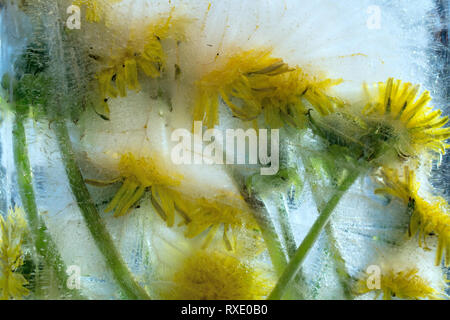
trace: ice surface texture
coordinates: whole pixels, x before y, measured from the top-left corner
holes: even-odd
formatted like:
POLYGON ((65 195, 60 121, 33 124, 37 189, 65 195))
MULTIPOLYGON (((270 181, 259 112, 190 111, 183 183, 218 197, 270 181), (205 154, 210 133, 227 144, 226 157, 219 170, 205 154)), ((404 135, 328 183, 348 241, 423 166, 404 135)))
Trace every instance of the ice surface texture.
MULTIPOLYGON (((438 292, 445 292, 443 264, 434 265, 438 234, 431 235, 421 248, 415 235, 407 237, 411 213, 401 200, 386 194, 374 194, 380 186, 380 168, 413 168, 424 193, 449 198, 448 155, 440 158, 425 152, 399 157, 396 149, 390 153, 377 144, 384 156, 366 151, 379 132, 362 142, 362 150, 349 142, 353 138, 362 138, 360 122, 392 125, 397 141, 387 143, 387 148, 415 136, 399 123, 385 121, 390 112, 370 116, 359 112, 380 93, 371 86, 376 83, 389 84, 389 77, 421 86, 418 94, 427 89, 433 99, 428 105, 449 113, 448 3, 429 0, 397 1, 268 1, 203 1, 103 0, 87 1, 1 1, 1 126, 0 211, 5 215, 15 205, 24 206, 25 195, 21 192, 14 146, 17 118, 23 123, 37 210, 64 265, 81 272, 79 296, 91 299, 150 298, 262 298, 269 295, 295 251, 350 172, 361 173, 354 183, 341 194, 328 222, 309 251, 284 298, 328 299, 375 298, 375 290, 360 296, 355 291, 357 280, 364 279, 368 265, 378 265, 384 275, 390 270, 418 269, 418 275, 438 292), (172 131, 183 128, 191 132, 200 83, 206 84, 209 101, 217 101, 216 130, 268 128, 263 108, 257 118, 244 122, 232 106, 265 105, 269 96, 275 107, 299 102, 297 125, 284 124, 280 132, 280 174, 275 177, 259 177, 259 165, 238 165, 174 164, 171 159, 172 131), (69 150, 87 184, 89 198, 81 200, 74 185, 63 150, 69 150), (230 295, 214 293, 221 282, 220 276, 202 279, 206 285, 196 287, 184 273, 200 274, 219 274, 230 278, 230 295), (241 73, 248 79, 262 73, 263 80, 252 83, 278 85, 277 91, 242 89, 234 76, 241 73), (105 210, 127 180, 136 184, 116 207, 129 207, 120 218, 105 210), (95 211, 110 237, 108 241, 94 233, 96 222, 90 225, 83 208, 88 207, 95 211), (268 68, 259 67, 265 62, 232 58, 250 51, 269 53, 268 68), (276 72, 281 60, 286 68, 296 68, 304 78, 292 82, 276 72), (80 6, 80 29, 68 29, 69 5, 80 6), (124 170, 124 154, 131 154, 141 162, 132 169, 124 170), (113 250, 119 259, 117 265, 130 269, 116 274, 108 258, 113 250), (69 128, 70 148, 61 148, 61 126, 69 128), (317 113, 317 107, 330 97, 331 115, 317 113), (321 95, 319 99, 291 93, 301 87, 321 95), (205 254, 224 260, 224 271, 205 258, 205 254), (230 276, 230 269, 250 275, 239 280, 230 276), (334 86, 316 84, 328 79, 338 79, 334 86), (191 257, 205 260, 204 265, 192 263, 191 257), (373 99, 366 97, 365 84, 373 99)), ((47 259, 30 254, 35 269, 29 272, 30 298, 69 298, 47 259)), ((197 148, 191 145, 185 151, 193 155, 197 148)), ((32 236, 27 251, 34 252, 32 236)), ((448 215, 448 205, 441 209, 448 215)))

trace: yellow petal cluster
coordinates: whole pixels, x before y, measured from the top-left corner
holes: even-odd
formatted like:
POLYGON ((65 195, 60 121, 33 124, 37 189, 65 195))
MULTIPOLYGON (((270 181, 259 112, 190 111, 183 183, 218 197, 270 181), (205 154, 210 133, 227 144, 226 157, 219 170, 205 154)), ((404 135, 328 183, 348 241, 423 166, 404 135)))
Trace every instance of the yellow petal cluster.
POLYGON ((27 226, 23 216, 22 208, 15 208, 15 210, 10 210, 9 215, 5 218, 0 214, 0 299, 6 300, 13 299, 21 299, 29 294, 29 290, 24 287, 27 283, 26 279, 17 271, 23 264, 23 255, 22 246, 27 226))
POLYGON ((168 227, 174 227, 176 215, 180 216, 182 220, 181 225, 186 226, 185 237, 193 238, 208 230, 203 247, 208 247, 219 229, 223 226, 223 240, 227 249, 233 250, 233 241, 229 237, 229 231, 245 227, 256 229, 256 225, 249 212, 242 207, 243 199, 232 193, 220 192, 212 198, 197 197, 181 192, 178 187, 183 179, 182 175, 175 173, 172 168, 169 168, 164 160, 158 156, 136 158, 132 153, 126 153, 121 156, 119 164, 120 178, 105 182, 87 179, 88 183, 99 186, 122 181, 122 185, 106 208, 105 212, 114 211, 114 216, 119 217, 127 214, 132 206, 136 204, 143 196, 146 190, 150 190, 152 205, 160 217, 166 222, 168 227))
POLYGON ((209 229, 208 233, 204 242, 203 249, 208 246, 216 234, 220 227, 223 227, 223 234, 222 238, 225 245, 228 250, 232 250, 234 246, 229 236, 229 230, 238 230, 244 227, 257 229, 256 224, 247 210, 240 208, 239 202, 244 201, 237 195, 221 193, 212 198, 207 198, 203 197, 187 201, 185 200, 177 203, 177 207, 179 211, 184 212, 184 216, 188 218, 186 222, 186 229, 185 236, 188 238, 193 238, 209 229))
POLYGON ((377 292, 376 299, 382 292, 384 300, 390 300, 394 297, 401 299, 415 300, 424 299, 439 299, 440 295, 439 292, 430 286, 429 282, 422 278, 418 274, 418 269, 414 268, 398 271, 391 269, 387 270, 380 275, 380 279, 379 288, 370 289, 367 283, 367 278, 360 279, 357 284, 357 294, 364 294, 373 291, 377 292))
POLYGON ((414 172, 405 166, 403 176, 401 178, 396 170, 385 169, 383 172, 383 187, 376 190, 376 193, 382 193, 389 194, 401 200, 407 206, 411 216, 409 227, 409 236, 414 236, 418 233, 419 243, 420 246, 426 248, 426 239, 431 235, 436 235, 438 238, 438 246, 436 256, 436 265, 439 265, 444 257, 446 267, 450 264, 450 215, 448 211, 449 208, 447 202, 441 197, 430 196, 426 199, 419 195, 419 191, 420 183, 416 180, 414 172))
MULTIPOLYGON (((445 142, 450 136, 450 128, 442 128, 448 121, 448 117, 441 117, 441 110, 434 110, 428 105, 431 100, 428 90, 418 94, 420 85, 414 85, 390 78, 386 82, 376 84, 377 93, 371 97, 368 89, 369 98, 370 102, 365 106, 364 113, 369 123, 376 124, 380 127, 387 127, 391 128, 393 139, 389 140, 397 150, 398 154, 403 157, 413 156, 417 156, 430 151, 443 154, 448 146, 445 142)), ((392 138, 387 135, 386 138, 392 138)))
MULTIPOLYGON (((124 182, 105 210, 107 212, 113 211, 116 217, 125 215, 136 202, 140 200, 147 188, 151 187, 153 196, 160 199, 163 207, 168 212, 174 212, 167 208, 173 205, 172 194, 171 187, 179 185, 183 177, 170 171, 163 159, 157 156, 137 158, 131 153, 125 153, 121 158, 119 164, 120 175, 124 182)), ((173 215, 169 218, 172 222, 173 215)))
POLYGON ((156 78, 160 76, 164 69, 166 64, 166 56, 161 41, 165 39, 173 39, 178 41, 182 40, 182 20, 175 20, 171 14, 168 18, 159 20, 157 22, 146 27, 144 32, 145 36, 142 40, 136 40, 132 36, 125 48, 120 48, 113 54, 107 58, 106 67, 103 67, 97 74, 98 86, 102 101, 104 114, 109 114, 108 100, 119 96, 123 97, 127 96, 127 90, 138 91, 142 88, 139 81, 139 71, 141 71, 147 76, 151 78, 156 78))
POLYGON ((281 59, 272 57, 270 50, 249 50, 230 56, 224 65, 204 75, 197 83, 197 91, 194 109, 194 121, 204 121, 207 127, 211 128, 219 123, 219 97, 223 100, 235 116, 245 121, 255 120, 260 114, 264 113, 265 121, 273 127, 281 127, 285 122, 299 128, 304 122, 304 116, 308 108, 305 104, 305 99, 323 115, 333 110, 338 100, 327 95, 327 91, 330 87, 339 84, 342 80, 318 79, 307 74, 298 67, 291 68, 281 59))
POLYGON ((213 252, 199 251, 185 259, 180 268, 175 274, 173 280, 175 284, 175 289, 168 298, 178 300, 182 299, 195 300, 257 300, 262 299, 268 294, 272 284, 269 278, 263 276, 262 272, 253 267, 248 266, 241 262, 236 258, 217 251, 213 252))

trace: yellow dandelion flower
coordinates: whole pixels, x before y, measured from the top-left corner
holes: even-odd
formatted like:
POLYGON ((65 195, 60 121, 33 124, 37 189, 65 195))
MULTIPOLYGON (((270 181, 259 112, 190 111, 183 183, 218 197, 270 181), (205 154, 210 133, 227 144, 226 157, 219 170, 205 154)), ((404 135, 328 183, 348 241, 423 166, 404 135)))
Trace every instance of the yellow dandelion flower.
POLYGON ((364 86, 367 97, 364 104, 348 105, 344 108, 319 119, 315 119, 309 114, 310 125, 314 132, 330 142, 348 148, 351 154, 366 161, 374 167, 389 167, 408 158, 416 162, 430 159, 430 156, 443 154, 448 146, 445 142, 450 136, 450 128, 442 128, 448 122, 448 117, 441 117, 442 112, 428 106, 430 99, 429 92, 424 92, 418 95, 419 87, 390 78, 386 82, 377 84, 375 89, 371 90, 366 86, 364 86))
POLYGON ((441 294, 431 286, 428 281, 422 278, 418 274, 418 268, 405 269, 407 270, 398 271, 390 269, 382 273, 379 280, 379 286, 373 286, 368 284, 368 279, 366 278, 360 279, 357 283, 356 292, 359 294, 364 294, 373 291, 377 292, 376 299, 382 292, 384 300, 390 300, 394 297, 402 299, 414 300, 425 299, 440 299, 441 294))
POLYGON ((113 198, 105 210, 105 212, 109 212, 114 211, 114 216, 118 217, 127 214, 132 206, 142 198, 147 188, 151 188, 153 197, 161 199, 161 205, 166 213, 172 213, 169 217, 168 224, 173 225, 173 203, 176 196, 176 192, 171 190, 172 187, 179 185, 183 177, 181 175, 175 174, 169 169, 163 159, 157 156, 144 158, 135 158, 133 154, 129 153, 125 153, 121 158, 119 164, 120 177, 111 181, 99 181, 86 178, 86 182, 98 186, 102 186, 114 183, 118 181, 123 181, 122 185, 113 198))
POLYGON ((419 247, 427 248, 426 243, 426 238, 431 235, 436 235, 438 238, 438 246, 436 256, 436 266, 441 263, 443 256, 445 256, 445 266, 450 265, 450 215, 448 212, 448 203, 441 197, 429 197, 429 199, 425 199, 419 195, 419 189, 420 185, 416 180, 414 172, 405 167, 403 178, 400 178, 397 171, 387 169, 383 171, 383 181, 384 185, 383 188, 377 189, 375 193, 386 193, 398 198, 407 206, 411 216, 409 227, 409 237, 419 234, 419 247))
POLYGON ((103 111, 104 114, 109 114, 108 99, 118 97, 116 96, 127 97, 127 90, 140 91, 141 87, 138 78, 140 69, 147 76, 151 78, 156 78, 161 76, 166 64, 166 56, 161 41, 165 39, 171 39, 179 41, 183 40, 183 34, 182 30, 185 22, 183 19, 174 19, 171 14, 168 18, 159 20, 155 23, 150 25, 145 28, 145 36, 138 41, 131 37, 126 48, 117 51, 111 56, 106 59, 106 63, 107 67, 103 68, 97 73, 98 87, 102 101, 103 111))
POLYGON ((219 123, 218 114, 220 96, 235 116, 245 121, 255 120, 260 114, 264 113, 265 119, 268 124, 275 127, 279 127, 286 123, 296 126, 300 126, 307 109, 302 99, 303 98, 316 108, 322 114, 326 114, 332 110, 338 101, 334 98, 329 97, 326 92, 330 87, 339 84, 342 80, 319 80, 304 73, 299 67, 291 68, 281 59, 272 57, 270 50, 250 50, 231 56, 223 66, 203 76, 197 83, 197 91, 194 109, 194 121, 204 121, 207 127, 211 128, 219 123))
POLYGON ((238 260, 238 259, 219 252, 211 252, 199 251, 185 259, 180 268, 175 274, 173 280, 175 284, 175 288, 168 298, 178 300, 259 300, 264 298, 269 292, 272 284, 269 278, 263 276, 262 272, 248 266, 238 260))
POLYGON ((0 299, 6 300, 13 299, 21 299, 29 294, 29 290, 24 287, 27 283, 26 279, 19 273, 17 271, 23 264, 23 255, 22 246, 27 226, 23 217, 23 213, 21 209, 16 207, 15 210, 10 210, 9 215, 5 218, 0 214, 0 299))
POLYGON ((173 189, 166 188, 158 193, 154 193, 152 187, 152 204, 159 216, 166 222, 168 227, 173 227, 176 213, 183 219, 178 226, 186 226, 185 236, 188 238, 194 238, 207 231, 202 247, 204 250, 208 247, 221 227, 223 227, 223 232, 222 239, 227 250, 234 250, 235 246, 230 238, 230 231, 242 230, 242 228, 257 230, 257 226, 249 212, 241 208, 238 203, 233 202, 235 197, 225 196, 221 194, 212 198, 193 198, 173 189))
POLYGON ((168 227, 173 227, 175 223, 175 218, 177 214, 183 219, 179 226, 186 226, 186 238, 194 238, 209 229, 203 247, 208 247, 219 229, 223 226, 223 240, 227 249, 232 250, 233 246, 229 236, 229 232, 243 227, 256 229, 256 225, 249 212, 241 207, 243 202, 242 198, 236 195, 223 192, 212 198, 194 198, 190 195, 185 194, 177 189, 183 180, 183 176, 175 173, 168 167, 164 160, 157 156, 136 158, 130 153, 126 153, 121 156, 119 164, 120 177, 109 181, 100 181, 86 178, 87 183, 98 186, 104 186, 121 181, 122 185, 106 208, 105 212, 114 211, 114 217, 126 215, 130 210, 143 196, 146 190, 151 190, 151 202, 157 214, 166 222, 168 227))
POLYGON ((188 201, 176 201, 177 210, 182 212, 185 218, 186 230, 185 234, 187 238, 193 238, 209 229, 208 233, 204 242, 203 248, 207 248, 222 225, 223 227, 223 234, 222 238, 227 250, 233 250, 234 247, 229 236, 229 231, 243 228, 243 227, 256 229, 257 227, 249 212, 241 208, 238 203, 242 199, 237 196, 223 194, 219 194, 213 198, 201 198, 188 201))
MULTIPOLYGON (((386 140, 393 144, 399 155, 403 157, 414 156, 431 151, 443 154, 448 146, 445 142, 450 136, 450 128, 442 128, 448 121, 448 117, 441 117, 442 112, 433 108, 428 106, 431 99, 428 90, 418 95, 419 85, 414 85, 390 78, 384 83, 378 83, 377 86, 378 91, 374 97, 370 97, 371 102, 367 104, 363 112, 366 117, 368 122, 376 125, 382 130, 386 140)), ((369 91, 366 92, 370 95, 369 91)))

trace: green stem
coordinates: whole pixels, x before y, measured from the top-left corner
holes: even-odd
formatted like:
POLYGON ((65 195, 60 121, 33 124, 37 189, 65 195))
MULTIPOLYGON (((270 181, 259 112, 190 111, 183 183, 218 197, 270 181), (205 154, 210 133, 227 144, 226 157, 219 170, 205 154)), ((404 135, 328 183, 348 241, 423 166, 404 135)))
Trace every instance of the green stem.
MULTIPOLYGON (((292 259, 295 255, 296 250, 297 248, 295 239, 291 225, 289 221, 289 214, 288 210, 286 206, 286 201, 284 196, 281 194, 277 204, 277 210, 283 239, 288 256, 289 259, 292 259)), ((307 296, 307 291, 308 289, 303 286, 305 282, 305 277, 301 269, 297 273, 295 277, 295 282, 301 287, 294 288, 289 292, 290 296, 295 297, 302 300, 307 296)))
POLYGON ((269 213, 263 201, 254 196, 250 195, 245 184, 244 177, 230 166, 226 166, 226 168, 236 184, 242 196, 249 207, 252 214, 261 231, 264 240, 268 250, 274 268, 277 275, 281 275, 287 264, 287 259, 274 225, 269 213))
POLYGON ((66 172, 71 188, 86 224, 97 246, 104 257, 107 265, 111 270, 114 277, 125 296, 130 299, 151 299, 146 291, 137 283, 114 244, 113 240, 108 232, 94 203, 87 188, 79 168, 76 163, 75 157, 69 135, 67 127, 64 120, 57 120, 52 126, 56 135, 66 172))
POLYGON ((40 218, 36 203, 32 179, 32 173, 28 155, 27 146, 26 134, 24 126, 24 121, 28 118, 18 113, 14 120, 12 133, 13 137, 13 145, 14 159, 17 175, 19 192, 26 215, 28 224, 37 254, 41 256, 45 264, 53 268, 59 283, 59 288, 64 291, 73 299, 85 299, 79 291, 75 289, 68 289, 67 284, 68 276, 66 272, 66 267, 63 260, 59 254, 56 246, 48 232, 44 223, 40 218))
POLYGON ((340 283, 343 289, 344 295, 347 300, 352 300, 354 297, 350 284, 351 278, 347 271, 346 264, 344 259, 338 247, 337 246, 337 242, 332 229, 332 224, 328 223, 325 228, 325 231, 327 235, 333 260, 334 260, 336 269, 335 268, 340 283))
POLYGON ((241 193, 243 196, 247 204, 250 206, 252 214, 258 225, 261 230, 262 235, 267 247, 274 268, 277 275, 281 275, 287 264, 287 260, 281 243, 272 220, 270 216, 264 203, 260 200, 254 197, 249 197, 248 193, 241 189, 241 193))
MULTIPOLYGON (((345 297, 349 300, 353 299, 352 291, 350 287, 349 288, 350 277, 347 272, 345 262, 339 249, 337 245, 335 237, 330 223, 328 223, 325 228, 325 230, 332 255, 335 264, 336 270, 337 275, 340 283, 343 289, 345 297)), ((303 153, 300 153, 303 165, 308 173, 306 176, 309 177, 314 174, 314 170, 310 158, 306 157, 303 153)), ((315 191, 313 197, 316 204, 320 211, 324 204, 323 198, 317 196, 315 191)), ((311 186, 311 180, 310 183, 311 186)))
POLYGON ((289 284, 295 276, 300 268, 302 263, 309 251, 313 247, 321 232, 327 223, 333 211, 344 194, 356 180, 359 175, 358 170, 353 170, 348 172, 347 176, 327 203, 297 250, 294 256, 290 261, 277 283, 271 294, 269 295, 268 299, 273 300, 281 299, 283 296, 289 284))
POLYGON ((292 258, 295 254, 297 248, 294 235, 289 221, 289 215, 288 211, 286 207, 286 202, 284 196, 280 194, 280 198, 278 199, 277 208, 278 215, 281 228, 282 236, 286 249, 289 258, 292 258))

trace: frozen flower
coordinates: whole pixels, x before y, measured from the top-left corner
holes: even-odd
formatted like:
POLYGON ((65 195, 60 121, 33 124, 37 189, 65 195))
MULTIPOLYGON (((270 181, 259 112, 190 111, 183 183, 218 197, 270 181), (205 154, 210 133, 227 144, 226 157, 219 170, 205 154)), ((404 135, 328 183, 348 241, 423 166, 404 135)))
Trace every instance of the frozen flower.
POLYGON ((118 96, 127 97, 127 90, 139 91, 141 87, 139 80, 139 70, 149 77, 154 78, 160 77, 166 65, 166 56, 161 41, 165 39, 171 39, 179 41, 183 39, 183 35, 182 26, 184 22, 173 18, 171 14, 168 18, 159 20, 155 23, 151 24, 145 28, 143 32, 145 36, 138 40, 136 36, 131 36, 125 48, 116 48, 111 55, 105 59, 106 63, 97 73, 98 87, 102 101, 103 109, 103 114, 109 114, 108 100, 118 96))
POLYGON ((22 246, 25 234, 27 229, 27 225, 23 217, 23 213, 22 209, 16 207, 14 210, 10 210, 9 215, 5 218, 0 214, 0 298, 4 300, 15 299, 21 299, 29 294, 29 290, 24 286, 28 283, 26 280, 17 270, 23 265, 23 255, 22 246))
POLYGON ((431 235, 436 235, 438 238, 438 246, 436 256, 436 265, 440 264, 444 255, 445 257, 445 266, 450 265, 450 216, 448 212, 448 203, 441 197, 435 197, 423 198, 419 193, 420 184, 416 180, 414 172, 405 166, 403 176, 400 178, 397 171, 388 169, 383 171, 383 187, 376 190, 376 193, 382 193, 389 194, 401 200, 407 207, 411 215, 409 227, 409 237, 419 234, 419 245, 424 248, 427 248, 426 243, 426 238, 431 235))
POLYGON ((182 175, 176 173, 167 166, 163 159, 158 156, 136 158, 132 153, 126 153, 121 156, 119 164, 120 177, 109 181, 102 181, 86 179, 87 183, 99 186, 103 186, 121 181, 122 185, 106 208, 105 212, 114 211, 114 217, 126 215, 130 210, 143 196, 146 190, 150 190, 152 204, 157 214, 166 222, 168 227, 174 227, 176 213, 183 221, 179 224, 187 226, 185 234, 187 238, 194 238, 209 229, 203 246, 205 248, 210 244, 220 227, 223 227, 223 240, 227 249, 232 250, 234 246, 229 236, 229 230, 244 228, 257 228, 249 212, 242 207, 243 199, 232 193, 223 192, 210 198, 202 197, 197 197, 181 192, 179 187, 183 179, 182 175))
POLYGON ((120 181, 124 182, 105 210, 107 212, 114 211, 114 215, 117 217, 127 214, 132 206, 142 198, 147 188, 151 188, 153 197, 159 199, 162 207, 166 215, 165 218, 169 226, 172 226, 174 221, 174 200, 175 192, 171 191, 171 187, 179 185, 183 177, 170 171, 165 164, 163 159, 157 156, 144 158, 137 158, 131 153, 126 153, 120 158, 119 167, 120 177, 111 181, 99 181, 86 178, 86 182, 95 185, 106 185, 120 181))
POLYGON ((197 251, 183 261, 179 270, 175 272, 173 279, 176 288, 171 292, 170 299, 181 300, 179 299, 200 300, 256 300, 263 299, 269 292, 271 286, 271 282, 269 278, 264 276, 263 273, 256 268, 249 266, 243 263, 236 258, 217 251, 213 252, 197 251))
POLYGON ((219 123, 219 98, 222 98, 235 116, 245 121, 255 120, 260 114, 264 114, 266 123, 273 127, 280 127, 287 122, 295 127, 303 126, 304 117, 308 108, 304 101, 307 101, 322 114, 326 114, 332 110, 338 101, 334 98, 329 97, 326 92, 330 87, 339 84, 342 80, 320 79, 307 74, 298 67, 290 67, 279 58, 274 58, 269 50, 249 50, 230 56, 224 65, 204 75, 197 83, 197 95, 194 110, 194 121, 204 121, 210 129, 219 123))
POLYGON ((310 123, 313 130, 331 143, 347 147, 351 153, 359 159, 364 159, 374 167, 386 167, 395 166, 399 161, 410 160, 417 163, 429 159, 429 155, 443 154, 449 145, 445 142, 450 136, 450 128, 441 128, 448 122, 448 117, 441 117, 442 112, 427 106, 431 99, 427 90, 418 96, 419 87, 390 78, 386 82, 377 84, 375 94, 365 86, 367 96, 362 104, 349 105, 321 119, 314 119, 310 114, 310 123))
POLYGON ((363 112, 365 119, 369 126, 379 128, 380 136, 390 143, 396 149, 399 156, 404 157, 414 157, 429 152, 434 152, 444 154, 446 149, 449 145, 444 142, 450 137, 450 128, 442 128, 448 121, 448 117, 441 117, 441 110, 435 110, 427 105, 431 100, 428 90, 418 94, 419 86, 390 78, 384 83, 377 83, 378 92, 374 96, 369 98, 370 102, 366 106, 363 112))
POLYGON ((373 291, 377 292, 376 299, 382 292, 384 300, 390 300, 394 297, 401 299, 408 299, 412 300, 425 299, 439 299, 440 295, 438 291, 432 287, 429 282, 418 275, 418 269, 414 268, 399 271, 391 269, 384 271, 380 276, 378 286, 374 283, 373 285, 368 285, 369 280, 366 276, 358 281, 356 292, 359 294, 364 294, 373 291))
POLYGON ((256 228, 256 224, 251 217, 249 212, 239 207, 239 201, 243 202, 240 197, 232 195, 220 194, 212 198, 207 198, 203 197, 189 201, 180 201, 177 205, 180 211, 184 211, 184 216, 188 218, 186 222, 186 232, 185 234, 187 238, 193 238, 209 229, 208 234, 204 242, 203 249, 208 246, 221 226, 223 226, 223 242, 228 250, 232 250, 234 246, 228 235, 230 230, 245 228, 256 228))

